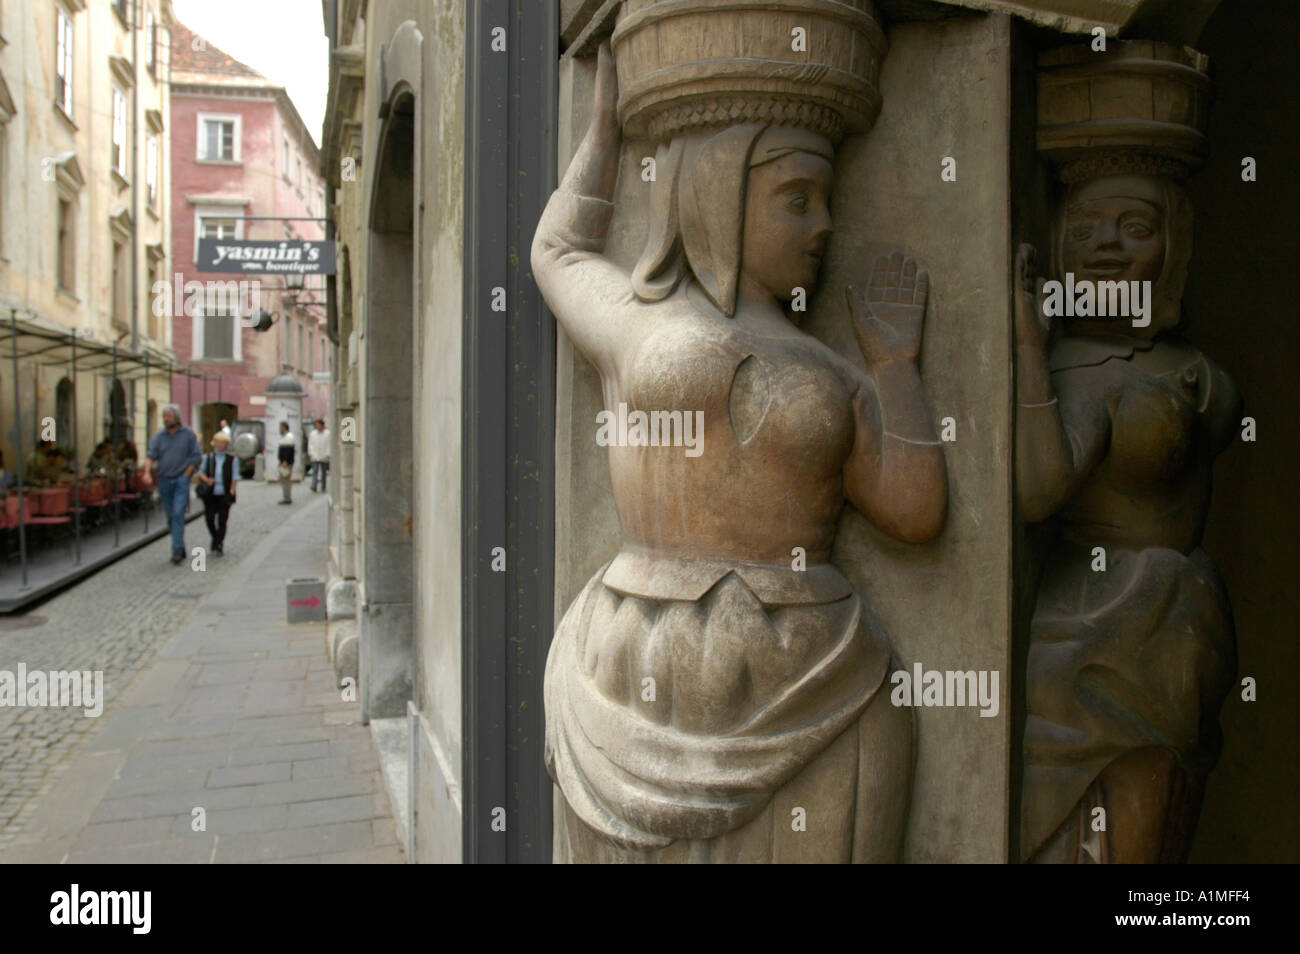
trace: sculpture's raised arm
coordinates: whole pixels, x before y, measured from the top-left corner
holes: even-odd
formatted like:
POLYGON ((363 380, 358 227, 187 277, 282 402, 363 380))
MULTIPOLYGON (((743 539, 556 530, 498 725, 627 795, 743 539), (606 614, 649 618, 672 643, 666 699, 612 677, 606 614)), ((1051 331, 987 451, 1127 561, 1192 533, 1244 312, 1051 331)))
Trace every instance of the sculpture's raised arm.
POLYGON ((1104 454, 1109 434, 1109 420, 1105 405, 1095 400, 1072 401, 1068 393, 1059 396, 1053 386, 1047 352, 1048 326, 1036 301, 1042 281, 1033 276, 1034 249, 1023 244, 1017 252, 1014 313, 1017 339, 1017 398, 1015 456, 1016 492, 1023 519, 1036 523, 1054 514, 1066 500, 1072 497, 1104 454))
POLYGON ((618 351, 619 332, 636 303, 627 273, 601 255, 614 208, 612 201, 617 180, 621 135, 616 112, 617 82, 613 62, 606 44, 599 51, 594 102, 594 115, 590 126, 561 183, 549 201, 535 233, 531 256, 534 277, 548 304, 579 350, 603 372, 610 368, 618 351))

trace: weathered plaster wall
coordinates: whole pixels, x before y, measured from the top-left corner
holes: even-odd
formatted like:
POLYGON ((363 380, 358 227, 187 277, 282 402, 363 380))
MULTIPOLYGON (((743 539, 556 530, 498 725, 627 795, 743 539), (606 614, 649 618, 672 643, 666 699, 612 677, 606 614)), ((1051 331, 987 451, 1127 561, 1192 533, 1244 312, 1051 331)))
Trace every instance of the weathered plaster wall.
POLYGON ((417 280, 420 291, 416 331, 415 472, 417 535, 415 632, 418 674, 416 698, 423 728, 418 734, 417 860, 458 863, 461 856, 461 611, 461 449, 463 286, 465 0, 442 0, 420 5, 423 10, 425 88, 419 146, 421 160, 417 230, 420 251, 417 280))
MULTIPOLYGON (((457 862, 461 852, 461 679, 460 454, 464 105, 464 0, 431 3, 404 2, 372 7, 367 24, 366 76, 379 77, 380 46, 389 46, 402 23, 412 20, 420 33, 419 63, 402 62, 402 75, 418 74, 415 91, 414 328, 412 338, 401 352, 393 351, 387 360, 413 362, 411 436, 400 436, 412 474, 412 576, 413 700, 419 715, 413 722, 416 861, 457 862)), ((362 348, 374 347, 376 323, 384 320, 372 302, 359 324, 362 348)), ((364 153, 372 167, 363 177, 372 183, 380 122, 366 122, 364 153)), ((364 116, 378 116, 381 83, 367 83, 364 116)), ((354 270, 351 282, 374 285, 376 262, 371 262, 363 275, 354 270)), ((362 396, 374 391, 375 383, 364 379, 376 366, 373 362, 359 383, 362 396)), ((358 496, 369 494, 359 467, 354 472, 358 496)), ((391 86, 397 77, 390 58, 387 78, 391 86)), ((361 440, 375 442, 378 435, 363 433, 361 440)))
POLYGON ((896 543, 848 507, 837 539, 836 560, 888 627, 903 668, 999 671, 999 715, 984 718, 973 708, 918 708, 915 784, 905 854, 907 861, 1000 861, 1006 854, 1011 708, 1009 704, 1010 484, 1009 194, 1008 183, 1010 19, 998 15, 898 25, 889 31, 890 50, 882 70, 883 108, 875 129, 841 148, 833 208, 837 224, 821 289, 811 303, 808 329, 855 361, 860 360, 843 303, 845 284, 865 284, 875 256, 899 246, 930 271, 932 289, 922 352, 922 374, 936 430, 951 416, 957 440, 946 444, 949 485, 949 521, 939 540, 923 546, 896 543), (956 182, 939 177, 944 156, 956 159, 956 182))

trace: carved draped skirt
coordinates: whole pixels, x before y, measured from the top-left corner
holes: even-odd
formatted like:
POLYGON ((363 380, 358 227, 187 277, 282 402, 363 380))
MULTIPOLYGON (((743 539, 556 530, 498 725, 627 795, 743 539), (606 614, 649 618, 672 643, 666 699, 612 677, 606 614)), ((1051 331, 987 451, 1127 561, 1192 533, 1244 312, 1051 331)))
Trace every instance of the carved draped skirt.
POLYGON ((1106 571, 1093 571, 1090 550, 1063 543, 1053 556, 1039 589, 1028 655, 1022 845, 1026 857, 1054 861, 1174 860, 1190 835, 1204 779, 1216 759, 1220 741, 1218 713, 1235 673, 1234 632, 1230 607, 1221 580, 1208 555, 1198 548, 1188 555, 1172 549, 1111 550, 1106 571), (1099 831, 1097 807, 1106 808, 1106 832, 1099 831))
MULTIPOLYGON (((883 627, 833 567, 825 565, 788 587, 773 581, 782 569, 742 564, 707 568, 703 592, 694 600, 655 597, 654 572, 620 573, 622 557, 596 573, 564 616, 549 653, 545 684, 548 768, 560 791, 556 806, 556 860, 582 862, 893 861, 900 851, 911 777, 911 713, 892 706, 882 687, 892 660, 883 627)), ((677 592, 684 592, 680 569, 670 570, 677 592)))

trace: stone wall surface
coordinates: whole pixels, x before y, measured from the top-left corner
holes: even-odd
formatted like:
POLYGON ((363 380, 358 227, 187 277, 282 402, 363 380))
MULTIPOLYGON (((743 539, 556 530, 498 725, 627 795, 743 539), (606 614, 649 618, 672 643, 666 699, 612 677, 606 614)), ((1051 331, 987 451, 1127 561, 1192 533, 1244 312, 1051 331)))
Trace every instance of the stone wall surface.
MULTIPOLYGON (((384 628, 374 665, 392 664, 383 683, 397 679, 403 640, 412 640, 405 673, 418 714, 415 748, 416 857, 423 861, 459 861, 460 855, 460 442, 464 85, 464 3, 452 0, 436 3, 397 2, 372 8, 366 22, 366 78, 363 117, 377 117, 382 104, 407 87, 413 97, 413 165, 409 182, 376 181, 382 122, 365 121, 362 166, 356 183, 344 183, 340 202, 351 201, 357 213, 351 233, 354 248, 351 283, 359 292, 356 319, 360 355, 355 368, 361 404, 355 417, 362 427, 352 482, 358 510, 369 500, 403 525, 381 536, 380 524, 362 519, 356 529, 358 607, 362 628, 362 682, 381 675, 367 666, 365 602, 382 598, 406 599, 388 606, 390 624, 384 628), (395 187, 414 188, 414 243, 401 250, 414 259, 404 266, 412 281, 411 295, 392 296, 391 281, 405 272, 388 257, 378 274, 369 227, 395 187), (408 338, 392 339, 391 331, 405 316, 384 305, 391 297, 413 314, 408 338), (381 427, 374 402, 401 402, 408 410, 395 409, 397 428, 381 427), (409 480, 411 500, 389 500, 394 486, 409 480), (403 372, 410 385, 402 394, 389 393, 403 372), (403 554, 397 543, 403 535, 411 542, 403 554), (362 556, 370 546, 369 575, 362 556)), ((405 703, 395 695, 384 702, 384 715, 405 715, 405 703)))

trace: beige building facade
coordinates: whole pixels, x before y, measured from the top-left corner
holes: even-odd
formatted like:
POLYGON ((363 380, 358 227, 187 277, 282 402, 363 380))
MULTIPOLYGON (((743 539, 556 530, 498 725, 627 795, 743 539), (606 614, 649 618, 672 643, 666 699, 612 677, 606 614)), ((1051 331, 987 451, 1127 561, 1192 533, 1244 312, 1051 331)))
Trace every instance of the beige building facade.
POLYGON ((57 443, 78 446, 84 458, 99 439, 133 440, 142 451, 169 391, 168 373, 156 369, 171 362, 170 320, 154 313, 149 288, 168 274, 170 234, 168 44, 173 15, 169 0, 143 0, 137 3, 87 3, 83 0, 55 0, 4 6, 0 46, 0 309, 8 332, 11 314, 42 331, 73 334, 88 344, 116 347, 122 357, 121 374, 114 380, 110 366, 78 371, 23 360, 19 368, 19 408, 15 408, 11 363, 0 370, 0 415, 6 466, 14 468, 14 419, 18 418, 26 451, 44 432, 41 422, 55 421, 57 443), (77 434, 70 433, 75 392, 77 434), (155 370, 144 370, 146 355, 155 370))

